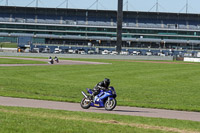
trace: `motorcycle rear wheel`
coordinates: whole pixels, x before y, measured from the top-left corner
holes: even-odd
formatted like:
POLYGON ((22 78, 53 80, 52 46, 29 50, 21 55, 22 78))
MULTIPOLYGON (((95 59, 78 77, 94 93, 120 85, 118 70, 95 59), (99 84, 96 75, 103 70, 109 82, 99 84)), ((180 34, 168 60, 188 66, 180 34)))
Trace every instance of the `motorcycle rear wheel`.
POLYGON ((117 102, 115 98, 113 98, 113 99, 109 101, 110 100, 106 100, 105 105, 105 109, 108 111, 112 111, 116 106, 117 102), (110 103, 109 104, 109 102, 110 102, 110 103))
POLYGON ((83 109, 87 109, 90 108, 90 104, 91 102, 87 99, 84 97, 81 102, 80 104, 83 109))

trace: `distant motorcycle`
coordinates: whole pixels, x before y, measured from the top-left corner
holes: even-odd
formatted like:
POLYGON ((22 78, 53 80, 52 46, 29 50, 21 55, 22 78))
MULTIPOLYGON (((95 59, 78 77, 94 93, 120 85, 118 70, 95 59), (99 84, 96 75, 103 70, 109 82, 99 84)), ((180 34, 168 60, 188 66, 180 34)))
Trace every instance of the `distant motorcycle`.
POLYGON ((56 57, 54 58, 55 62, 59 63, 59 59, 56 57))
POLYGON ((59 63, 59 59, 57 58, 56 57, 55 62, 59 63))
POLYGON ((54 64, 54 63, 53 59, 49 59, 49 63, 48 61, 49 64, 54 64))
MULTIPOLYGON (((117 103, 116 99, 115 99, 117 95, 116 96, 116 92, 114 88, 115 87, 109 87, 109 89, 110 90, 106 91, 101 90, 99 94, 95 96, 93 100, 90 100, 88 95, 84 92, 82 90, 82 93, 84 97, 81 102, 80 104, 83 109, 87 109, 91 107, 91 106, 94 107, 100 108, 104 107, 107 111, 111 111, 115 108, 117 103)), ((92 90, 87 88, 87 92, 90 94, 92 94, 92 90)))

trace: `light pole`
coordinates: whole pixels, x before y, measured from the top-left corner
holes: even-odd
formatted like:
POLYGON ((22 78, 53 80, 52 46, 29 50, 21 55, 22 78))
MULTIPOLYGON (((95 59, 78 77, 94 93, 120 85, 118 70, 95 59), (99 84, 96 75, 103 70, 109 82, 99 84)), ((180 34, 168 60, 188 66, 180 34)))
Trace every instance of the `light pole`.
POLYGON ((123 0, 118 0, 118 4, 117 19, 117 46, 116 50, 118 53, 118 55, 121 51, 122 43, 122 28, 123 14, 123 0))

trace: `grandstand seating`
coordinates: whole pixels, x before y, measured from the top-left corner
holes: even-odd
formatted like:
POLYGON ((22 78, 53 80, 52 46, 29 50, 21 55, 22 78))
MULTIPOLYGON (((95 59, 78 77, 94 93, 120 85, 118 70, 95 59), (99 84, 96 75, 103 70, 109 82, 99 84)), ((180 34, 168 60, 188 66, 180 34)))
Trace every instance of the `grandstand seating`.
MULTIPOLYGON (((84 16, 79 16, 73 17, 69 16, 53 15, 48 15, 42 14, 44 15, 24 14, 11 13, 9 14, 3 13, 1 14, 0 15, 0 22, 7 22, 26 23, 35 23, 54 24, 58 24, 77 25, 82 25, 101 26, 115 26, 117 25, 117 21, 115 17, 109 18, 102 18, 98 17, 98 14, 96 17, 92 16, 87 18, 84 16)), ((137 18, 139 19, 133 18, 129 18, 125 17, 124 20, 123 26, 126 27, 130 27, 149 28, 159 28, 178 29, 188 29, 195 30, 200 29, 199 22, 197 21, 186 20, 166 19, 147 19, 137 18)))
POLYGON ((9 33, 13 36, 17 36, 15 37, 21 36, 25 36, 30 37, 28 36, 33 36, 33 34, 23 33, 9 33))
POLYGON ((8 36, 8 33, 6 33, 0 32, 0 36, 8 36))
POLYGON ((187 29, 187 25, 179 24, 178 27, 180 29, 187 29))
MULTIPOLYGON (((42 43, 50 43, 58 41, 59 43, 80 44, 84 41, 85 46, 89 42, 93 44, 98 44, 98 40, 101 40, 101 45, 105 46, 105 45, 109 46, 114 45, 117 39, 115 31, 117 26, 117 12, 115 11, 98 10, 76 9, 67 9, 45 8, 19 7, 12 7, 0 6, 0 24, 1 31, 0 36, 7 37, 30 36, 37 39, 43 39, 42 43)), ((172 48, 173 46, 188 47, 193 44, 200 48, 200 41, 198 37, 200 33, 200 18, 198 14, 161 13, 149 12, 137 12, 125 11, 122 25, 124 26, 123 33, 123 42, 122 46, 132 45, 136 47, 140 46, 144 48, 150 46, 153 48, 157 48, 161 47, 164 48, 163 43, 164 42, 167 44, 166 48, 172 48), (161 42, 163 44, 160 46, 161 42)), ((166 55, 169 55, 170 51, 151 51, 152 53, 153 55, 159 52, 166 55)), ((136 51, 143 55, 150 51, 144 50, 138 51, 137 49, 136 51)), ((129 51, 130 53, 134 51, 129 51)))

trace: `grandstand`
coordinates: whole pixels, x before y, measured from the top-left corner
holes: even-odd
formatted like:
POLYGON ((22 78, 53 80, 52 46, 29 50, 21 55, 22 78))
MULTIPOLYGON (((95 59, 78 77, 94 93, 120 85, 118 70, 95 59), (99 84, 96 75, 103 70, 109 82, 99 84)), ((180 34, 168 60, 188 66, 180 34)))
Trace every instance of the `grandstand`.
MULTIPOLYGON (((117 39, 116 40, 117 32, 116 34, 117 24, 117 11, 100 10, 78 9, 47 8, 23 7, 4 6, 0 6, 0 42, 17 42, 17 38, 25 36, 33 38, 33 44, 54 44, 88 46, 88 44, 95 46, 104 46, 115 47, 117 39)), ((198 14, 170 13, 146 12, 124 11, 123 16, 123 24, 122 47, 136 48, 167 49, 179 48, 189 50, 200 50, 200 15, 198 14)))

